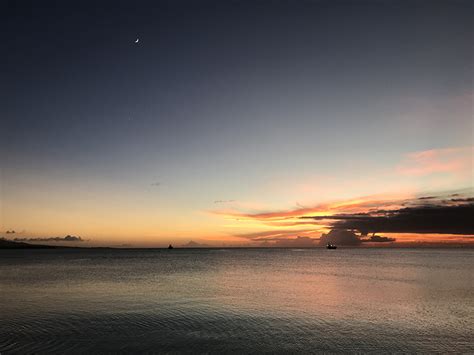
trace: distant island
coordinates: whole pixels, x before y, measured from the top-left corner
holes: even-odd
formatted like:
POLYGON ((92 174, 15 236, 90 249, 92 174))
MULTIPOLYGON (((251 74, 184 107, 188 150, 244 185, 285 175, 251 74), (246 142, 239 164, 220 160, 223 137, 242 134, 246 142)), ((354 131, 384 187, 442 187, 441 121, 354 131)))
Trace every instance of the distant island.
POLYGON ((115 249, 112 247, 90 247, 72 246, 56 245, 34 244, 21 241, 15 241, 6 239, 0 237, 0 249, 115 249))
POLYGON ((30 243, 14 241, 1 238, 0 239, 0 249, 48 249, 67 248, 71 248, 69 247, 54 246, 48 245, 30 244, 30 243))

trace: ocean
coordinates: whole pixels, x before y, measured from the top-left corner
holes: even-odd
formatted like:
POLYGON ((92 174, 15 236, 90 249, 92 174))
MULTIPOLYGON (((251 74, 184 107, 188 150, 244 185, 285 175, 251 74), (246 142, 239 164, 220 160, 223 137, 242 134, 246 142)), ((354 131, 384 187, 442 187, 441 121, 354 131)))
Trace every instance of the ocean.
POLYGON ((436 353, 474 353, 474 249, 421 249, 341 248, 334 250, 316 249, 224 249, 122 250, 118 249, 0 250, 0 354, 149 353, 436 353))

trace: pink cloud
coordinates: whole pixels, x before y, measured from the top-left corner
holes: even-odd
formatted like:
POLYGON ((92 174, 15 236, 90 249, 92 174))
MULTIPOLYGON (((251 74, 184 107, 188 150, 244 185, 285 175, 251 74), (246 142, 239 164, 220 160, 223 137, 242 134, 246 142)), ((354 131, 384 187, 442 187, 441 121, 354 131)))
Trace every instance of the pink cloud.
POLYGON ((401 163, 397 168, 397 173, 408 176, 422 176, 439 173, 449 173, 459 175, 469 174, 472 170, 474 147, 462 147, 460 148, 453 148, 435 149, 411 153, 407 154, 401 163))

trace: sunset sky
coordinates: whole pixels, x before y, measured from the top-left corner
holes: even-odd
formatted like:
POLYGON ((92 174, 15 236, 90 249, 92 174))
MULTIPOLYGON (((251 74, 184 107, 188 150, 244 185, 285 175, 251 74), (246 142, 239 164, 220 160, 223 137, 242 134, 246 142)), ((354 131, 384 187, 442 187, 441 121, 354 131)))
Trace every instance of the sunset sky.
POLYGON ((79 235, 83 242, 64 242, 69 245, 156 246, 193 242, 209 245, 316 246, 322 234, 351 229, 370 244, 384 245, 403 242, 437 242, 474 243, 473 207, 473 44, 472 1, 174 1, 4 1, 0 7, 2 34, 2 49, 0 169, 0 236, 25 240, 79 235), (370 242, 369 237, 377 235, 389 239, 370 242))

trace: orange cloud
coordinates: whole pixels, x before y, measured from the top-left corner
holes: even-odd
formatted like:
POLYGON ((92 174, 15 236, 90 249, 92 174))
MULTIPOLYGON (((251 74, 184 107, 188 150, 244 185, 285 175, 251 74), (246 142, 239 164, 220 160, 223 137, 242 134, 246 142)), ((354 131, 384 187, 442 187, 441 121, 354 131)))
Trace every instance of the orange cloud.
MULTIPOLYGON (((246 223, 260 229, 250 233, 234 234, 235 237, 246 239, 252 242, 279 243, 288 243, 294 245, 296 236, 310 238, 298 240, 301 245, 312 245, 320 233, 325 233, 334 228, 355 229, 364 235, 368 233, 363 227, 367 224, 373 227, 369 232, 385 226, 382 232, 398 232, 392 233, 395 238, 398 233, 406 234, 402 242, 423 241, 437 243, 442 242, 463 244, 471 243, 472 239, 468 239, 464 237, 438 238, 433 237, 436 233, 441 234, 464 235, 469 234, 472 229, 467 230, 464 225, 451 222, 454 209, 472 209, 473 198, 471 189, 461 191, 422 195, 407 194, 398 196, 394 195, 373 195, 354 199, 335 201, 310 207, 304 207, 280 211, 251 212, 231 211, 216 211, 213 212, 246 223), (433 218, 433 213, 445 213, 437 223, 420 226, 419 213, 426 214, 426 218, 433 218), (360 227, 349 227, 354 224, 360 227), (407 221, 400 225, 401 220, 407 221)), ((464 216, 456 216, 457 220, 465 224, 464 216)))
POLYGON ((406 195, 399 196, 390 195, 372 195, 355 199, 335 201, 317 205, 310 207, 305 207, 280 211, 254 212, 244 212, 236 210, 216 210, 211 212, 214 214, 222 215, 228 218, 236 219, 244 221, 247 220, 255 220, 273 225, 285 226, 307 224, 308 222, 301 221, 300 217, 306 216, 329 215, 342 212, 353 213, 364 212, 372 208, 376 208, 393 209, 401 207, 403 203, 414 197, 406 195))

